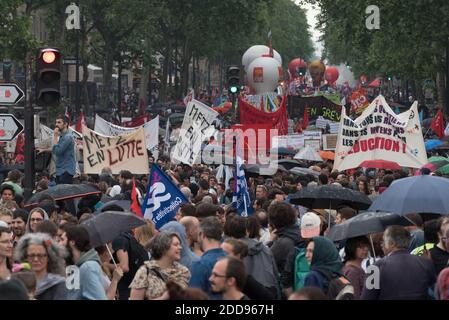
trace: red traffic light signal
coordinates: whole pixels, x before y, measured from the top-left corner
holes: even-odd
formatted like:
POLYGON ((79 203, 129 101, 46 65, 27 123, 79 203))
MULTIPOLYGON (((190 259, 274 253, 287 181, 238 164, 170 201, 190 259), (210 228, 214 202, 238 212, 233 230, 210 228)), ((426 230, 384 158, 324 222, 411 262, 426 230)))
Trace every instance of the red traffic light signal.
POLYGON ((39 51, 36 62, 36 85, 37 105, 42 106, 51 106, 56 105, 59 103, 61 95, 60 90, 60 84, 62 61, 62 56, 59 50, 52 48, 46 48, 39 51))

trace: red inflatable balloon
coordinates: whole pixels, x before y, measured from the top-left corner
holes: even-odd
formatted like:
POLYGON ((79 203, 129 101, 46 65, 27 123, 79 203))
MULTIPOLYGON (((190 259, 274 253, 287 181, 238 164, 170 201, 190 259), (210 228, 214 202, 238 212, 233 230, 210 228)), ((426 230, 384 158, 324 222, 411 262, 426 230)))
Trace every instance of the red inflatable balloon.
POLYGON ((303 60, 299 58, 294 58, 296 59, 291 60, 288 66, 288 67, 290 74, 292 77, 293 78, 304 76, 307 70, 307 63, 303 60))
POLYGON ((325 73, 325 78, 328 83, 331 84, 335 83, 339 77, 339 72, 337 68, 335 67, 327 67, 325 73))

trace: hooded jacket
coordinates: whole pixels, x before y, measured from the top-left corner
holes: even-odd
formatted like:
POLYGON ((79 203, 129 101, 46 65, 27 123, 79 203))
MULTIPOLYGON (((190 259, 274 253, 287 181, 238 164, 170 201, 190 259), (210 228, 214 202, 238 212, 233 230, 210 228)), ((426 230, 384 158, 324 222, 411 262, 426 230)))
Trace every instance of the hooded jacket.
MULTIPOLYGON (((30 224, 32 213, 28 214, 28 218, 26 226, 26 232, 24 233, 32 233, 31 228, 31 222, 30 224)), ((35 208, 32 210, 36 209, 40 209, 38 210, 44 213, 44 221, 49 219, 47 212, 44 209, 40 208, 35 208)))
POLYGON ((300 243, 301 239, 299 226, 296 224, 288 226, 281 228, 279 228, 276 232, 278 239, 274 241, 271 247, 271 251, 273 255, 276 262, 277 268, 281 273, 284 269, 288 254, 294 247, 300 243))
POLYGON ((99 256, 95 249, 90 249, 89 251, 82 253, 82 254, 76 264, 79 269, 79 286, 69 290, 69 294, 70 300, 107 300, 106 294, 102 284, 102 278, 101 261, 99 256))
POLYGON ((200 260, 200 257, 199 257, 193 253, 188 244, 185 228, 183 225, 176 221, 171 221, 161 227, 160 231, 168 231, 175 232, 179 235, 181 242, 182 249, 181 252, 181 258, 180 263, 186 267, 190 270, 193 263, 200 260))
POLYGON ((47 273, 47 274, 44 278, 37 282, 35 297, 38 300, 65 300, 67 297, 67 289, 65 283, 65 278, 59 275, 51 273, 47 273))

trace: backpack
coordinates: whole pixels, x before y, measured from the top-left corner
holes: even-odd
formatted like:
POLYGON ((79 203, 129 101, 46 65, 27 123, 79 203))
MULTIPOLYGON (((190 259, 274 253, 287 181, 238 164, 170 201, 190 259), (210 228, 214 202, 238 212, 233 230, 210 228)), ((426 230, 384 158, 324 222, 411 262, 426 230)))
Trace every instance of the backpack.
POLYGON ((344 276, 341 276, 328 280, 327 292, 327 296, 332 300, 355 300, 354 293, 354 288, 350 281, 344 276))
POLYGON ((306 252, 305 248, 301 247, 300 248, 296 248, 297 252, 294 263, 294 291, 296 291, 304 287, 304 282, 306 277, 309 273, 310 271, 310 267, 308 262, 306 258, 306 252))
POLYGON ((125 232, 124 237, 129 240, 129 250, 128 254, 129 264, 131 267, 131 264, 134 265, 136 270, 141 266, 145 263, 144 262, 149 260, 149 256, 147 251, 144 248, 131 234, 125 232))

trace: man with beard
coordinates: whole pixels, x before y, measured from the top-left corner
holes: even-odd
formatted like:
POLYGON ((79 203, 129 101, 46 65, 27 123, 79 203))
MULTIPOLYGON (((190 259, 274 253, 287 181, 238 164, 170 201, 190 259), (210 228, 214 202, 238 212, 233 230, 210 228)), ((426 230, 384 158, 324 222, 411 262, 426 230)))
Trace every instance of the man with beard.
POLYGON ((69 288, 69 292, 68 296, 70 300, 107 300, 106 293, 101 281, 102 277, 101 262, 100 258, 95 249, 91 248, 89 234, 87 230, 81 226, 71 226, 66 229, 67 244, 66 248, 69 254, 67 260, 67 266, 74 263, 79 272, 75 273, 73 285, 69 288))
POLYGON ((226 256, 218 260, 215 264, 209 279, 211 286, 212 292, 222 295, 222 300, 251 300, 242 291, 245 285, 247 276, 244 263, 238 259, 230 256, 226 256))
POLYGON ((75 143, 74 138, 70 130, 68 130, 69 123, 67 118, 61 114, 56 117, 56 122, 54 131, 53 144, 53 152, 56 157, 56 180, 57 184, 73 184, 73 177, 76 172, 75 143))
POLYGON ((11 228, 13 232, 14 236, 13 244, 15 246, 23 235, 25 234, 26 230, 26 223, 28 220, 28 213, 26 210, 20 209, 16 209, 13 213, 12 227, 11 228))

